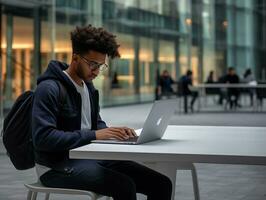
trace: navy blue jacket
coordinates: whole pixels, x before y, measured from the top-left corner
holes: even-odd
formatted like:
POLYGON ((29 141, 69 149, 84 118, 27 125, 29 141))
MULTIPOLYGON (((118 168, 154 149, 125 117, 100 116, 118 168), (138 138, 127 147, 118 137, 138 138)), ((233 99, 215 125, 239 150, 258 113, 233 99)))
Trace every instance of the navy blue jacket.
POLYGON ((97 90, 93 86, 92 82, 86 82, 90 96, 91 108, 91 113, 87 113, 91 116, 92 129, 81 130, 81 97, 72 83, 63 71, 68 68, 67 64, 56 61, 51 61, 49 64, 47 69, 44 74, 39 77, 37 81, 37 87, 35 91, 32 113, 32 131, 33 143, 35 151, 35 157, 36 163, 55 169, 61 170, 59 169, 66 167, 69 160, 69 150, 90 143, 90 141, 96 139, 95 132, 96 130, 106 128, 105 122, 101 120, 99 113, 99 95, 97 90), (62 94, 60 97, 60 87, 58 83, 60 81, 65 88, 67 92, 62 103, 62 94))

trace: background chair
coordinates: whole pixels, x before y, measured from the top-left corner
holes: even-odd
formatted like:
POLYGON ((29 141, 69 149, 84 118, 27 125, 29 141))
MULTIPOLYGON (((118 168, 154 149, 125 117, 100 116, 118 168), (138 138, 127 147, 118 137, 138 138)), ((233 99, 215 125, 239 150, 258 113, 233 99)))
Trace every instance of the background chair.
MULTIPOLYGON (((258 106, 262 112, 263 106, 263 100, 266 99, 266 88, 256 88, 256 94, 258 106)), ((258 84, 266 84, 266 82, 258 82, 258 84)))

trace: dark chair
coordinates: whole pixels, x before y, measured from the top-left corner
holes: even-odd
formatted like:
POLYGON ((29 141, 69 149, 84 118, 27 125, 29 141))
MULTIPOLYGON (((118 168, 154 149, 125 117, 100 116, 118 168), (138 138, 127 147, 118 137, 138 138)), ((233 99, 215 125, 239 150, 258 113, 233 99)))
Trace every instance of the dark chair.
MULTIPOLYGON (((263 101, 266 97, 266 88, 256 88, 256 93, 258 105, 261 109, 262 111, 263 105, 263 101)), ((262 84, 266 84, 266 82, 258 82, 258 85, 262 84)))

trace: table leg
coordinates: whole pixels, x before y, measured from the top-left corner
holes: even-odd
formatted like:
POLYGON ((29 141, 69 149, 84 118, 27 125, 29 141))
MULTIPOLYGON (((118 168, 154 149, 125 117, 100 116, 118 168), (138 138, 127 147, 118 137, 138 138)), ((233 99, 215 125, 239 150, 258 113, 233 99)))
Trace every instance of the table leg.
POLYGON ((145 162, 143 164, 167 176, 171 179, 173 187, 172 192, 172 200, 176 199, 175 198, 176 178, 176 174, 177 170, 190 170, 191 172, 193 185, 194 197, 195 200, 200 200, 200 196, 199 191, 198 181, 196 169, 193 163, 183 163, 177 162, 179 163, 171 162, 145 162))

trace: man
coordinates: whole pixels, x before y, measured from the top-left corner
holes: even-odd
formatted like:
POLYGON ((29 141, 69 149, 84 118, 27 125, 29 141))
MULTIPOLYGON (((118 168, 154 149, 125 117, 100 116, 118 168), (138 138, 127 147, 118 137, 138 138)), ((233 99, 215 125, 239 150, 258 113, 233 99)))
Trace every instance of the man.
MULTIPOLYGON (((220 88, 219 91, 219 98, 218 103, 219 105, 223 105, 224 98, 225 100, 227 96, 227 89, 225 88, 220 88)), ((225 83, 225 81, 227 74, 225 74, 221 75, 218 79, 218 83, 225 83)))
MULTIPOLYGON (((228 101, 230 105, 230 109, 235 108, 238 106, 240 107, 239 103, 238 105, 238 100, 240 93, 238 88, 228 88, 227 93, 227 95, 228 101)), ((227 73, 227 74, 224 79, 225 84, 226 83, 233 84, 238 84, 240 81, 239 77, 236 73, 234 68, 233 67, 229 67, 227 73)))
POLYGON ((184 97, 184 109, 186 114, 188 110, 187 105, 187 96, 192 96, 191 102, 190 103, 190 107, 192 112, 194 111, 193 107, 196 100, 198 96, 198 92, 196 91, 191 91, 189 87, 193 85, 192 78, 193 73, 192 72, 191 70, 187 70, 187 71, 186 75, 185 75, 180 78, 179 87, 180 92, 184 97))
POLYGON ((33 122, 33 142, 35 150, 36 166, 40 180, 43 185, 51 187, 68 188, 86 190, 92 191, 106 196, 110 196, 115 200, 136 200, 136 193, 142 193, 148 196, 148 200, 154 200, 159 199, 170 200, 172 187, 170 179, 159 173, 134 162, 128 161, 115 161, 95 160, 69 159, 69 150, 84 145, 89 144, 91 140, 115 138, 119 140, 123 140, 135 136, 134 130, 126 127, 107 127, 105 123, 101 118, 99 114, 98 94, 97 90, 93 87, 92 80, 96 78, 100 71, 108 67, 106 61, 107 56, 112 58, 119 57, 118 46, 114 35, 101 28, 95 28, 90 25, 85 27, 78 27, 71 33, 72 47, 73 53, 70 65, 57 61, 51 61, 45 73, 39 77, 33 105, 32 124, 33 122), (61 99, 60 84, 66 89, 67 93, 63 104, 61 99))
POLYGON ((171 76, 170 76, 168 71, 166 70, 165 69, 160 77, 159 86, 160 86, 159 89, 161 96, 165 96, 170 97, 170 95, 174 93, 172 86, 172 85, 174 82, 171 76))

